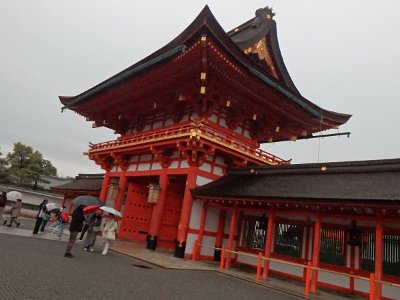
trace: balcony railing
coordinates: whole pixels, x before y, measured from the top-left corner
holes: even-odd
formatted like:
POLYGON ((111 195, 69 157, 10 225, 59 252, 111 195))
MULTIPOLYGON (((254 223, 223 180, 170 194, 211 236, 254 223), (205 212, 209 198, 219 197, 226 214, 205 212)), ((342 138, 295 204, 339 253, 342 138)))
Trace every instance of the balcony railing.
POLYGON ((136 133, 130 136, 125 136, 115 140, 90 145, 89 153, 94 153, 106 150, 120 149, 132 146, 183 138, 190 139, 205 139, 211 142, 222 146, 251 157, 257 160, 265 162, 269 164, 287 164, 289 161, 284 160, 253 145, 238 139, 232 135, 222 133, 208 126, 204 125, 200 126, 195 124, 187 123, 177 127, 166 128, 142 133, 136 133))

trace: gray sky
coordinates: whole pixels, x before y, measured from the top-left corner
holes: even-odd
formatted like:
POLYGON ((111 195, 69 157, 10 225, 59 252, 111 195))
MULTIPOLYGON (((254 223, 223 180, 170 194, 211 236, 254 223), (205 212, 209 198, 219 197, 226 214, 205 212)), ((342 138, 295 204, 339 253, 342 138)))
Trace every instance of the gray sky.
POLYGON ((70 111, 62 113, 58 96, 79 94, 131 65, 160 48, 182 32, 207 3, 223 28, 229 30, 253 17, 255 10, 268 5, 274 8, 281 51, 289 73, 302 95, 323 108, 354 115, 340 131, 352 131, 351 137, 330 138, 262 145, 263 149, 286 159, 293 158, 293 163, 312 162, 323 161, 334 161, 376 159, 400 157, 399 148, 400 129, 398 116, 400 109, 400 86, 399 82, 400 58, 399 19, 400 1, 337 0, 333 1, 318 0, 220 1, 111 1, 1 0, 0 8, 0 151, 4 154, 12 150, 13 142, 21 142, 39 151, 52 162, 61 176, 74 176, 78 173, 98 173, 102 170, 81 153, 88 149, 88 141, 93 143, 116 139, 110 130, 100 128, 92 129, 90 122, 70 111))

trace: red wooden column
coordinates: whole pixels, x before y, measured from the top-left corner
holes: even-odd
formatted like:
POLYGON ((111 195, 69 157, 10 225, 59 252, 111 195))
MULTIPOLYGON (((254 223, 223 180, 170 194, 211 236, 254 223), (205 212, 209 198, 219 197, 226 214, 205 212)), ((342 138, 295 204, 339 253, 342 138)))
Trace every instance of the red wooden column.
POLYGON ((187 177, 186 185, 183 200, 180 221, 178 228, 177 240, 176 245, 174 256, 179 258, 183 258, 184 256, 186 244, 187 235, 189 227, 190 218, 192 206, 193 199, 190 190, 196 186, 196 175, 194 167, 190 167, 188 176, 187 177))
MULTIPOLYGON (((312 263, 312 267, 314 268, 318 268, 319 264, 320 248, 320 241, 321 219, 321 215, 319 209, 316 214, 313 237, 313 242, 312 263)), ((312 271, 311 288, 311 292, 315 292, 317 287, 317 284, 318 270, 313 269, 312 271)))
MULTIPOLYGON (((383 270, 382 266, 383 264, 383 218, 381 214, 378 214, 376 221, 376 230, 375 235, 376 239, 375 250, 375 280, 380 281, 382 280, 382 276, 383 270)), ((375 283, 375 295, 374 299, 376 300, 380 300, 382 297, 382 284, 378 283, 375 283)))
POLYGON ((121 210, 122 200, 126 189, 127 183, 127 178, 124 173, 119 179, 119 188, 114 204, 114 208, 119 211, 121 210))
POLYGON ((157 199, 157 203, 154 205, 151 218, 150 226, 147 238, 147 249, 155 250, 157 246, 158 236, 160 230, 162 217, 164 209, 165 201, 168 193, 168 189, 169 179, 167 173, 168 168, 163 168, 162 172, 160 175, 159 183, 160 187, 160 191, 157 199))
POLYGON ((106 172, 105 176, 103 180, 102 185, 100 196, 99 198, 104 202, 106 201, 106 198, 108 193, 110 182, 110 177, 109 172, 106 172))
MULTIPOLYGON (((203 234, 204 236, 204 231, 206 220, 207 213, 208 207, 208 203, 206 202, 203 203, 201 218, 200 221, 200 225, 199 232, 197 240, 197 244, 202 244, 203 234)), ((199 259, 200 255, 201 247, 196 245, 194 245, 193 252, 193 260, 195 260, 199 259)))
MULTIPOLYGON (((226 210, 222 209, 219 212, 219 217, 217 230, 216 235, 215 247, 218 248, 222 248, 224 234, 225 224, 226 214, 226 210)), ((214 249, 214 261, 220 261, 221 257, 221 250, 214 249)))
MULTIPOLYGON (((269 212, 268 222, 267 229, 267 235, 265 243, 265 249, 264 256, 267 258, 271 258, 272 244, 274 233, 275 215, 275 211, 273 207, 269 212)), ((263 277, 264 279, 268 279, 269 275, 269 269, 270 261, 265 259, 264 264, 263 277)))
MULTIPOLYGON (((237 221, 237 209, 235 206, 232 210, 231 218, 229 235, 228 242, 228 246, 227 250, 230 251, 232 251, 233 246, 233 242, 235 234, 235 230, 237 221)), ((231 262, 232 254, 231 252, 227 252, 226 265, 226 269, 229 269, 230 267, 231 262)))
POLYGON ((67 195, 67 194, 65 191, 64 193, 62 205, 61 207, 64 207, 66 203, 67 195))

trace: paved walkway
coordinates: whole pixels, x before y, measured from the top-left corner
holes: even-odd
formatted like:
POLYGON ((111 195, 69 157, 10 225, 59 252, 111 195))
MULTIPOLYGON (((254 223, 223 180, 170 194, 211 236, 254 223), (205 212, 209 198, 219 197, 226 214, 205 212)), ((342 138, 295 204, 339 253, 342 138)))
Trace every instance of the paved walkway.
MULTIPOLYGON (((128 257, 132 257, 139 261, 168 270, 174 270, 209 271, 213 271, 209 274, 221 274, 229 276, 262 288, 267 288, 278 291, 283 291, 291 300, 292 298, 323 300, 321 299, 337 300, 350 299, 348 297, 335 294, 321 290, 314 294, 304 298, 304 287, 303 283, 287 280, 282 280, 275 278, 270 278, 268 281, 262 280, 258 283, 255 279, 255 271, 246 272, 233 267, 231 270, 219 270, 219 263, 211 262, 202 262, 185 259, 180 259, 173 257, 173 253, 164 251, 151 251, 146 249, 144 243, 122 240, 116 240, 111 247, 111 250, 125 255, 128 257)), ((26 219, 21 221, 20 228, 0 226, 0 233, 5 234, 37 239, 52 240, 64 242, 61 248, 65 247, 65 243, 68 239, 68 230, 65 231, 66 234, 60 240, 49 233, 45 233, 32 236, 33 220, 26 219)), ((72 251, 77 253, 83 247, 77 243, 72 251)), ((96 244, 97 252, 101 251, 101 238, 96 244)), ((280 300, 285 298, 276 298, 280 300)))

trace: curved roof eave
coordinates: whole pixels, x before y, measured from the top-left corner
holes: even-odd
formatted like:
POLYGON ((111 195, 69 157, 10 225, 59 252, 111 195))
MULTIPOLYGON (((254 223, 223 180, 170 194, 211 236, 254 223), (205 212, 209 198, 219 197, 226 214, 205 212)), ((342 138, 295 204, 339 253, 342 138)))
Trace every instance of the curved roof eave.
POLYGON ((205 27, 224 48, 229 51, 231 55, 254 75, 259 79, 271 87, 278 90, 282 93, 289 99, 306 110, 312 115, 317 118, 321 118, 321 112, 323 120, 330 120, 334 123, 340 125, 345 123, 352 115, 343 114, 329 111, 323 109, 306 99, 266 72, 249 58, 231 39, 218 22, 207 5, 206 5, 192 23, 174 39, 163 47, 131 66, 92 88, 74 97, 70 97, 60 96, 60 101, 64 104, 64 108, 69 108, 82 101, 86 100, 94 94, 94 92, 99 93, 103 91, 111 85, 120 82, 117 80, 124 80, 138 69, 143 70, 153 62, 157 62, 164 57, 169 57, 181 51, 186 48, 185 44, 192 39, 194 34, 205 27))

